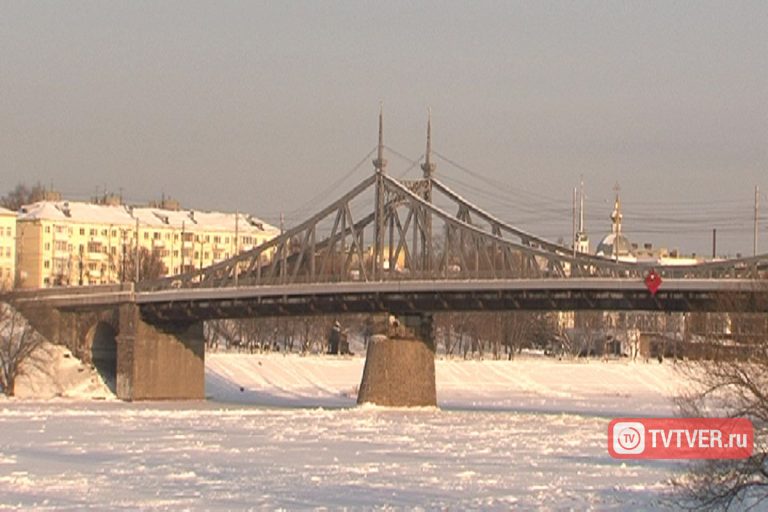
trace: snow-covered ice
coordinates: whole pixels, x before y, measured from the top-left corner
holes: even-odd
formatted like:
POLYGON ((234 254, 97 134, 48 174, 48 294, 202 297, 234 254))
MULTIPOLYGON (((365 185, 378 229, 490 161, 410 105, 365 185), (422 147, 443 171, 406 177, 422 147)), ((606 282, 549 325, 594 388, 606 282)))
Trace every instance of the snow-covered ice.
POLYGON ((207 354, 207 402, 124 403, 116 401, 0 399, 0 508, 73 509, 214 509, 350 507, 406 507, 466 509, 610 509, 670 507, 668 480, 685 467, 676 462, 611 460, 606 449, 607 425, 613 416, 674 414, 671 398, 679 388, 679 377, 669 365, 617 362, 563 362, 547 359, 523 359, 511 361, 437 361, 438 409, 389 409, 354 405, 364 359, 273 355, 207 354))

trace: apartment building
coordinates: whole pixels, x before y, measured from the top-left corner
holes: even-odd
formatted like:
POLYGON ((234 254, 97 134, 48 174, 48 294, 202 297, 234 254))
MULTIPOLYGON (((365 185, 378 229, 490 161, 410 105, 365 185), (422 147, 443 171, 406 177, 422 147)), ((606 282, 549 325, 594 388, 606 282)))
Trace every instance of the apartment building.
POLYGON ((131 213, 139 222, 139 244, 161 258, 170 275, 188 272, 211 265, 253 248, 280 234, 279 229, 247 214, 197 211, 191 210, 173 210, 150 207, 151 208, 134 208, 131 213))
POLYGON ((101 204, 67 201, 44 201, 22 207, 17 219, 18 287, 27 288, 104 284, 135 280, 135 262, 146 254, 152 254, 163 263, 166 275, 173 275, 216 263, 255 246, 279 234, 279 230, 249 215, 161 208, 157 207, 130 207, 113 202, 101 204))
POLYGON ((14 284, 16 264, 16 213, 10 210, 0 207, 0 290, 12 288, 14 284))

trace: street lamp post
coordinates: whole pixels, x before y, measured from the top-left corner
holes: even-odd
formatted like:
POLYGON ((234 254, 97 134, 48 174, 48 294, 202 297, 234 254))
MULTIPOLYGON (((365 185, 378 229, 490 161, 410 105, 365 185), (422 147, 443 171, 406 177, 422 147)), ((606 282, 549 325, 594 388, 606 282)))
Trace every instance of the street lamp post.
POLYGON ((206 243, 202 238, 199 239, 200 249, 200 257, 199 259, 200 261, 199 266, 201 272, 203 268, 203 254, 204 247, 206 243))

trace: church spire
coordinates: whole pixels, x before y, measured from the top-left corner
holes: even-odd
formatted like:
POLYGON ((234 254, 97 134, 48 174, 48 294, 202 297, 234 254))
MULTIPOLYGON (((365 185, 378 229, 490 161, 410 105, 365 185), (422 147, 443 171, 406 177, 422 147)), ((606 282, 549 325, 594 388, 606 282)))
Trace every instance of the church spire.
POLYGON ((622 219, 620 195, 620 187, 618 183, 614 186, 615 196, 615 200, 614 209, 611 215, 612 227, 612 232, 617 236, 621 234, 621 225, 622 219))

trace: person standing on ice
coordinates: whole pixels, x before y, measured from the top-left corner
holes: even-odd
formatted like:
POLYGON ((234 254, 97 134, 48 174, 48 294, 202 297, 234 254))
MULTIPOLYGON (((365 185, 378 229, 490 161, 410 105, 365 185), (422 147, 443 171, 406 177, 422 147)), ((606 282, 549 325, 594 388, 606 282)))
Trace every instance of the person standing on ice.
POLYGON ((333 325, 329 334, 329 345, 328 354, 334 354, 338 355, 340 346, 341 336, 341 326, 338 320, 336 320, 333 325))

